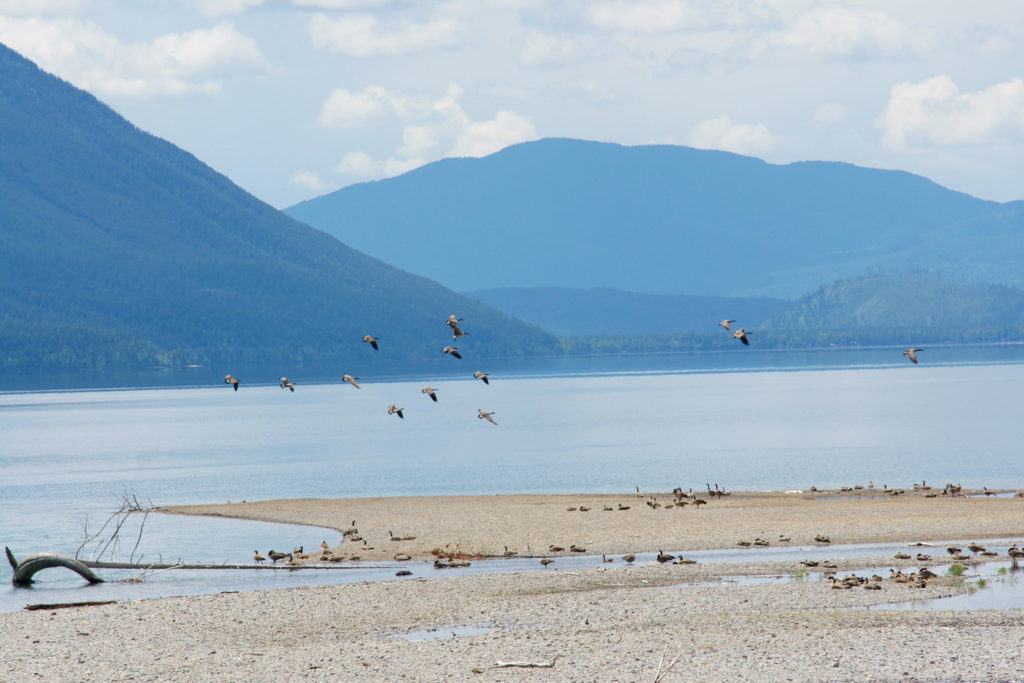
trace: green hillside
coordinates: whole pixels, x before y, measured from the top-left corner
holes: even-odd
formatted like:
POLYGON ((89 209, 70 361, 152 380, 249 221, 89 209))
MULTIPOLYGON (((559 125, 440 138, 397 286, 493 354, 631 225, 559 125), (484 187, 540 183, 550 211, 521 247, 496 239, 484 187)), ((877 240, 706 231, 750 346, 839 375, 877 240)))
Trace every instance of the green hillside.
POLYGON ((552 336, 451 291, 436 282, 393 268, 285 215, 254 198, 186 152, 137 128, 90 95, 44 72, 0 44, 0 250, 5 256, 0 274, 0 368, 9 369, 136 367, 165 364, 199 363, 216 366, 295 365, 337 362, 368 352, 360 337, 367 333, 385 337, 387 354, 404 358, 435 358, 449 337, 442 322, 452 312, 466 318, 473 354, 510 355, 549 351, 557 343, 552 336))
POLYGON ((764 330, 811 331, 850 331, 909 330, 925 332, 934 335, 938 331, 970 333, 995 339, 1008 334, 1019 335, 1024 326, 1024 290, 1005 286, 959 282, 927 274, 903 273, 843 280, 823 287, 767 320, 759 327, 764 330))

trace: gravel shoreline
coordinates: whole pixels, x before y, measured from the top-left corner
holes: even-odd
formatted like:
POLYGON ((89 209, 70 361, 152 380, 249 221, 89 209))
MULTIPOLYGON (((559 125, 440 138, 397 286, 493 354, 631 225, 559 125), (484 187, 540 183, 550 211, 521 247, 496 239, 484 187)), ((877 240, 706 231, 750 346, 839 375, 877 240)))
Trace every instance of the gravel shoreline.
MULTIPOLYGON (((774 574, 793 570, 784 562, 681 565, 651 563, 629 566, 617 560, 597 569, 463 577, 449 569, 439 578, 152 600, 70 609, 0 614, 0 680, 109 681, 334 680, 645 681, 664 680, 901 680, 1024 680, 1024 615, 1020 610, 951 612, 866 611, 867 606, 955 594, 964 587, 944 576, 921 588, 884 579, 881 590, 836 590, 824 579, 753 585, 707 583, 729 574, 774 574), (495 667, 508 661, 554 665, 546 668, 495 667)), ((801 494, 736 494, 695 509, 655 509, 631 496, 513 496, 265 502, 174 509, 347 529, 353 519, 370 546, 399 547, 429 561, 435 544, 457 545, 471 553, 501 554, 505 545, 523 551, 555 543, 585 542, 590 553, 733 547, 739 539, 788 535, 801 544, 816 534, 830 534, 834 543, 1024 537, 1024 499, 929 499, 911 494, 885 499, 819 501, 801 494), (416 541, 390 542, 388 533, 417 536, 416 541)), ((839 562, 839 576, 857 566, 899 566, 889 558, 865 558, 839 562)))

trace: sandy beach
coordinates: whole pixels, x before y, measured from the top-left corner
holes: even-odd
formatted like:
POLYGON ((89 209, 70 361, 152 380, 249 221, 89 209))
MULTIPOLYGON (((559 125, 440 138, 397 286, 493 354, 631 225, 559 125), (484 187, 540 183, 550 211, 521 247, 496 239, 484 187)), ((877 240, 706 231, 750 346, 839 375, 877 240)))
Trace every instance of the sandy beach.
MULTIPOLYGON (((830 536, 832 543, 1024 539, 1024 498, 933 497, 913 489, 895 497, 868 490, 851 492, 787 493, 736 493, 703 505, 666 508, 672 494, 570 495, 274 501, 174 508, 167 511, 318 525, 343 532, 355 524, 362 541, 329 542, 337 554, 389 561, 399 551, 413 556, 407 566, 420 568, 434 559, 437 548, 469 555, 501 555, 506 551, 556 559, 549 569, 532 573, 459 577, 456 569, 434 574, 439 578, 142 601, 101 606, 0 614, 0 680, 266 680, 288 678, 323 680, 665 681, 686 680, 1024 680, 1024 615, 1019 611, 868 611, 866 607, 955 594, 965 587, 953 577, 937 577, 921 588, 883 578, 880 590, 835 589, 824 579, 751 585, 716 581, 729 575, 784 574, 798 570, 789 563, 757 562, 683 565, 622 562, 622 553, 734 547, 739 540, 791 538, 791 543, 812 544, 814 536, 830 536), (600 568, 558 572, 558 560, 574 544, 615 559, 600 568)), ((838 577, 857 567, 886 566, 913 572, 920 563, 870 557, 838 562, 838 577)))

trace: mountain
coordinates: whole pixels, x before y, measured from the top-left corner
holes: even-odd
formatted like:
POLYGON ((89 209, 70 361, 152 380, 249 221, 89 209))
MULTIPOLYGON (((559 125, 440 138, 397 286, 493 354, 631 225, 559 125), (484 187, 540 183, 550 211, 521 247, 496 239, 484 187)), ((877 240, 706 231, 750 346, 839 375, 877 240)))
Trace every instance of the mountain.
POLYGON ((914 174, 829 162, 806 162, 778 165, 735 154, 676 146, 628 146, 568 139, 546 139, 512 146, 487 157, 448 159, 432 163, 394 178, 355 185, 290 207, 286 213, 328 232, 366 252, 441 281, 459 291, 509 287, 613 288, 644 293, 797 298, 837 279, 892 265, 893 255, 927 269, 959 273, 972 267, 1008 283, 1024 285, 1019 256, 1024 250, 1024 201, 1000 204, 952 191, 914 174))
POLYGON ((799 331, 852 331, 907 330, 926 332, 933 337, 941 332, 970 331, 978 338, 997 339, 1007 336, 1019 338, 1024 328, 1024 290, 1006 286, 953 281, 930 273, 901 273, 880 275, 842 280, 823 287, 770 318, 760 325, 760 330, 799 331))
POLYGON ((739 298, 644 294, 606 288, 582 289, 551 287, 533 288, 500 288, 463 292, 467 297, 475 299, 515 317, 529 321, 559 335, 629 335, 715 332, 718 322, 724 318, 740 320, 748 327, 755 326, 789 306, 793 302, 770 298, 739 298))
POLYGON ((450 337, 442 321, 457 312, 473 335, 464 345, 472 354, 512 355, 551 350, 557 341, 552 336, 425 279, 380 262, 254 198, 186 152, 135 127, 92 96, 43 71, 0 44, 0 252, 5 256, 0 281, 0 367, 29 369, 141 367, 156 364, 202 363, 224 368, 259 365, 281 368, 369 359, 372 352, 360 340, 365 333, 383 337, 381 354, 407 358, 437 358, 450 337))

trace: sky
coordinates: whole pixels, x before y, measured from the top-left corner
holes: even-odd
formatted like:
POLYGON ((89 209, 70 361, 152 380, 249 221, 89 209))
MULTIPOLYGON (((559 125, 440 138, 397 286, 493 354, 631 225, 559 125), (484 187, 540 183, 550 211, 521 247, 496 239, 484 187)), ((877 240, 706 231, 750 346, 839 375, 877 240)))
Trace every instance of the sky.
POLYGON ((487 155, 511 144, 546 137, 568 137, 628 144, 675 144, 731 151, 781 163, 803 160, 829 160, 908 171, 981 198, 1006 201, 1024 197, 1024 1, 1006 0, 966 3, 961 0, 848 1, 782 0, 239 0, 0 0, 0 41, 101 100, 141 128, 182 147, 264 201, 281 208, 355 183, 394 176, 443 157, 487 155))

